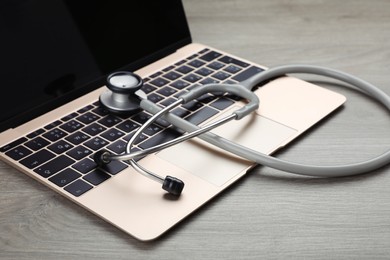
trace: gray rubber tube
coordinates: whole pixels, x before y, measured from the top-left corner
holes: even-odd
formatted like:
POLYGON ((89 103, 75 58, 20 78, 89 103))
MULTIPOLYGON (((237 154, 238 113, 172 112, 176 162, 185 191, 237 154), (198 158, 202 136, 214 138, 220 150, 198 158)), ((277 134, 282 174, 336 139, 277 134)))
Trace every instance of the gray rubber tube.
MULTIPOLYGON (((336 166, 326 166, 308 165, 291 162, 279 159, 253 150, 230 141, 213 133, 206 133, 199 136, 203 140, 234 154, 254 162, 265 166, 292 173, 301 175, 321 177, 338 177, 355 175, 369 172, 382 167, 390 163, 390 150, 372 159, 362 162, 336 166)), ((370 83, 356 77, 343 72, 319 66, 305 65, 287 65, 285 66, 275 67, 260 73, 242 83, 247 89, 251 89, 258 84, 287 74, 296 73, 302 73, 320 75, 340 80, 360 89, 365 93, 375 99, 382 104, 390 111, 390 97, 384 92, 370 83)), ((183 119, 172 114, 167 114, 163 117, 172 124, 188 132, 199 129, 199 127, 183 119)), ((147 109, 150 113, 155 113, 161 109, 150 101, 146 101, 142 107, 147 109)))

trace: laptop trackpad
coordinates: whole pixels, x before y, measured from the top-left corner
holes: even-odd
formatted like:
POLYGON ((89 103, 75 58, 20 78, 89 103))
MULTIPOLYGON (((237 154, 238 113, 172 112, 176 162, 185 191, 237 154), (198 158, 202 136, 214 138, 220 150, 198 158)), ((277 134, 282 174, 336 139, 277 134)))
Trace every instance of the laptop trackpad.
MULTIPOLYGON (((215 185, 220 186, 224 184, 229 180, 253 164, 253 163, 222 151, 218 148, 198 139, 192 141, 187 141, 164 150, 158 153, 157 156, 215 185)), ((212 132, 235 142, 266 154, 272 153, 290 138, 298 131, 261 116, 257 115, 252 116, 248 116, 238 121, 236 120, 231 121, 226 124, 215 129, 212 132)))

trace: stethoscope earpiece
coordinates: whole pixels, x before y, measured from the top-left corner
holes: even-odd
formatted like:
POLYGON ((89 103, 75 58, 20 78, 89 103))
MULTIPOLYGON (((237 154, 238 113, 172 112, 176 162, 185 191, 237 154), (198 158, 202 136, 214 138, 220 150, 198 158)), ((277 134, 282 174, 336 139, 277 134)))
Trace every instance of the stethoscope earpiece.
POLYGON ((143 85, 143 81, 141 77, 131 72, 123 71, 119 71, 111 74, 107 77, 106 87, 107 85, 108 90, 102 93, 99 99, 102 106, 110 112, 118 114, 131 114, 136 112, 140 110, 140 99, 134 93, 140 90, 143 85))
POLYGON ((184 182, 177 178, 170 176, 166 176, 162 185, 162 188, 166 191, 173 195, 178 196, 180 195, 184 187, 184 182))

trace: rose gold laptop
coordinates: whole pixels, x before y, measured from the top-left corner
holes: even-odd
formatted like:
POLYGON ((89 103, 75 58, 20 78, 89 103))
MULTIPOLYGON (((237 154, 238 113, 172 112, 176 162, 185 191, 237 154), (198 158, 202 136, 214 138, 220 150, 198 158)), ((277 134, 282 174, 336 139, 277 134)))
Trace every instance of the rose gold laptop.
MULTIPOLYGON (((112 115, 99 106, 98 98, 104 87, 106 75, 117 70, 134 71, 145 79, 144 90, 150 100, 164 106, 175 100, 178 94, 194 86, 214 82, 236 83, 264 70, 263 66, 222 51, 192 42, 181 1, 123 1, 120 8, 107 1, 99 1, 88 4, 84 1, 32 1, 8 4, 2 7, 9 15, 7 22, 0 30, 7 51, 1 60, 2 76, 0 154, 2 160, 139 240, 151 240, 158 237, 236 181, 253 167, 253 163, 221 151, 199 140, 189 141, 144 158, 138 161, 146 168, 159 174, 175 176, 186 183, 180 198, 173 199, 156 183, 134 171, 127 162, 113 162, 100 169, 90 157, 97 151, 107 149, 114 153, 123 153, 127 142, 134 132, 150 115, 144 112, 129 116, 112 115)), ((270 154, 284 146, 341 105, 346 99, 341 95, 292 77, 283 77, 258 88, 256 92, 262 102, 256 114, 220 127, 213 132, 265 153, 270 154)), ((196 124, 203 124, 225 115, 243 105, 239 97, 225 94, 221 95, 207 95, 173 111, 178 115, 196 124)), ((143 149, 181 135, 165 121, 160 121, 147 129, 136 145, 137 149, 143 149)))

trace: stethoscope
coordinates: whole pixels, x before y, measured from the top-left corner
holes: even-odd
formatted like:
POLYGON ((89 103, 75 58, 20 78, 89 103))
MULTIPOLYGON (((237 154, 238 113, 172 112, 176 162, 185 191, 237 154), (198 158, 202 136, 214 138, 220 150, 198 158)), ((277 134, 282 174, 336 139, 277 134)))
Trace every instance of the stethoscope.
POLYGON ((170 176, 163 177, 142 167, 135 159, 143 157, 148 154, 155 153, 171 146, 197 136, 203 140, 224 150, 253 162, 280 170, 296 174, 319 177, 338 177, 355 175, 369 172, 384 166, 390 163, 390 150, 376 157, 366 161, 352 164, 333 166, 325 166, 305 165, 282 160, 259 152, 235 143, 215 134, 209 131, 232 120, 239 120, 255 111, 259 108, 260 100, 252 90, 261 84, 282 76, 293 73, 304 73, 325 76, 345 82, 360 89, 366 94, 375 99, 390 110, 390 97, 384 92, 370 83, 349 74, 340 71, 318 66, 306 65, 289 65, 272 68, 261 72, 238 84, 209 84, 197 87, 179 96, 178 100, 163 108, 148 100, 146 95, 141 89, 143 82, 141 77, 131 72, 124 71, 114 72, 107 77, 107 90, 101 94, 99 99, 102 107, 112 113, 127 114, 136 113, 143 110, 153 114, 142 126, 138 128, 127 144, 125 153, 117 155, 105 150, 95 153, 94 160, 100 166, 115 160, 128 160, 134 169, 145 176, 162 184, 162 188, 171 194, 179 197, 184 187, 184 182, 177 178, 170 176), (173 109, 197 98, 207 93, 230 93, 246 99, 247 104, 223 118, 202 127, 193 124, 169 112, 173 109), (174 126, 185 131, 185 134, 175 139, 141 151, 131 151, 134 142, 144 130, 159 118, 163 118, 174 126))

